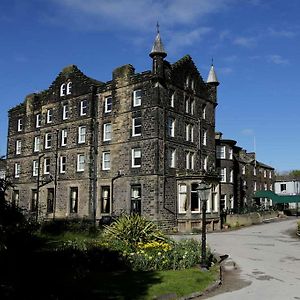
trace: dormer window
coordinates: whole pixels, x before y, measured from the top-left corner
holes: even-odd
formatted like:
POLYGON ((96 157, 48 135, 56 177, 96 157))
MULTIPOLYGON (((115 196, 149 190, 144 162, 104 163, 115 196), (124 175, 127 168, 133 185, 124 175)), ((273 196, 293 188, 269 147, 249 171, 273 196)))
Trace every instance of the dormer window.
POLYGON ((63 83, 60 88, 60 96, 65 96, 66 94, 66 85, 67 84, 63 83))
POLYGON ((72 92, 72 82, 71 81, 67 83, 67 95, 70 95, 72 92))
POLYGON ((19 118, 18 121, 17 126, 17 130, 18 132, 22 131, 23 127, 22 118, 19 118))

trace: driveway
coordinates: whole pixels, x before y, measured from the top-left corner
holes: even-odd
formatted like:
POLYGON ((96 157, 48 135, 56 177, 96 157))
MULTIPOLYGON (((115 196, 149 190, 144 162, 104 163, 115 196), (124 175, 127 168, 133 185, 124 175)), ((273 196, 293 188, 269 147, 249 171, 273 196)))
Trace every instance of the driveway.
POLYGON ((223 262, 224 266, 224 284, 220 288, 206 296, 198 299, 216 299, 229 300, 240 299, 245 300, 252 299, 269 299, 273 300, 300 299, 300 238, 295 234, 297 218, 291 218, 287 220, 252 226, 238 230, 216 233, 209 233, 207 236, 208 243, 213 252, 220 254, 228 254, 229 258, 223 262))

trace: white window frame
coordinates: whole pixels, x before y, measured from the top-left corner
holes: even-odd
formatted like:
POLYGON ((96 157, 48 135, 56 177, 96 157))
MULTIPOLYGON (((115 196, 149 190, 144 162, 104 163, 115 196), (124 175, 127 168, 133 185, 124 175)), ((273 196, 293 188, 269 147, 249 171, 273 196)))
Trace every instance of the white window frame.
POLYGON ((77 172, 84 172, 85 166, 85 155, 83 154, 77 154, 77 172))
POLYGON ((168 125, 167 123, 168 129, 168 135, 171 137, 175 137, 175 119, 172 117, 168 117, 168 125))
POLYGON ((132 168, 137 168, 141 167, 141 162, 140 164, 136 164, 135 161, 135 159, 142 159, 142 152, 141 148, 133 148, 132 151, 132 165, 131 163, 132 168))
POLYGON ((179 184, 178 189, 178 213, 186 213, 187 199, 187 185, 185 184, 179 184))
POLYGON ((216 148, 217 151, 216 156, 217 154, 217 159, 225 159, 226 157, 226 150, 225 146, 217 146, 217 150, 216 148))
POLYGON ((169 167, 172 168, 176 168, 176 149, 169 149, 169 167))
POLYGON ((142 119, 141 117, 136 117, 132 119, 132 136, 141 136, 142 124, 141 125, 142 119), (140 121, 140 125, 136 125, 136 121, 139 119, 140 121), (136 129, 139 128, 140 128, 140 133, 136 133, 136 129))
POLYGON ((233 171, 231 168, 230 173, 230 183, 233 183, 233 171))
POLYGON ((142 90, 140 89, 136 89, 138 90, 134 90, 133 93, 133 107, 141 106, 142 96, 142 90), (138 95, 136 94, 140 93, 140 95, 138 95))
POLYGON ((40 143, 41 139, 40 136, 35 136, 34 139, 34 152, 39 152, 40 150, 40 143))
POLYGON ((246 166, 244 164, 242 167, 242 175, 245 175, 246 173, 246 166))
POLYGON ((267 176, 267 172, 268 171, 264 170, 264 178, 268 177, 267 176))
POLYGON ((103 152, 102 153, 102 170, 110 170, 111 164, 111 158, 110 151, 105 151, 103 152))
POLYGON ((32 176, 36 177, 37 175, 38 177, 38 166, 39 168, 38 160, 33 160, 32 171, 32 176))
POLYGON ((208 156, 205 156, 204 159, 203 164, 203 168, 206 172, 208 168, 208 167, 207 163, 208 165, 208 156))
POLYGON ((190 98, 187 98, 185 101, 185 112, 188 113, 190 112, 190 98))
POLYGON ((104 108, 104 112, 106 113, 110 113, 112 110, 112 97, 110 96, 106 97, 105 96, 104 104, 105 102, 104 108), (109 102, 110 99, 110 104, 109 102))
POLYGON ((207 107, 205 104, 202 109, 202 119, 206 120, 204 119, 206 119, 206 115, 207 107))
POLYGON ((221 178, 220 182, 224 182, 223 183, 227 181, 226 174, 227 176, 226 171, 227 173, 226 167, 220 169, 220 174, 221 178))
POLYGON ((21 167, 20 163, 15 163, 14 168, 14 176, 15 178, 19 178, 20 177, 20 173, 21 167))
POLYGON ((256 176, 257 174, 256 167, 254 165, 253 171, 253 175, 256 176))
POLYGON ((86 142, 86 126, 79 126, 78 129, 78 144, 82 144, 86 142))
POLYGON ((174 92, 171 94, 170 107, 174 107, 175 101, 175 92, 174 92))
POLYGON ((269 171, 269 179, 273 178, 272 177, 272 173, 273 172, 269 171))
POLYGON ((112 123, 104 123, 103 126, 103 141, 110 141, 112 138, 112 123))
POLYGON ((15 154, 21 154, 22 145, 22 141, 20 140, 16 140, 16 145, 15 154))
POLYGON ((63 114, 62 119, 65 120, 69 119, 69 104, 65 103, 63 106, 63 114))
POLYGON ((50 149, 52 146, 52 133, 45 133, 45 149, 50 149))
POLYGON ((254 181, 254 185, 253 190, 256 191, 257 191, 257 185, 256 181, 254 181))
POLYGON ((190 139, 190 127, 191 125, 190 124, 186 124, 185 131, 186 129, 186 141, 189 141, 190 139))
POLYGON ((72 93, 72 82, 70 81, 67 83, 67 87, 66 94, 69 95, 72 93))
POLYGON ((194 168, 194 162, 195 156, 193 152, 188 152, 190 151, 186 152, 186 169, 189 170, 193 170, 194 168))
POLYGON ((204 130, 203 133, 203 145, 206 146, 207 144, 207 130, 204 130))
POLYGON ((20 132, 23 130, 23 125, 22 118, 19 118, 17 122, 17 131, 20 132))
POLYGON ((50 158, 44 158, 44 174, 50 174, 50 166, 51 162, 50 158), (49 170, 47 170, 47 167, 49 167, 49 170))
POLYGON ((67 129, 62 129, 61 134, 61 146, 66 146, 67 144, 67 136, 68 134, 67 129))
POLYGON ((193 116, 195 113, 195 101, 196 100, 192 99, 190 105, 190 112, 193 116))
POLYGON ((233 149, 231 148, 229 148, 229 159, 232 160, 233 158, 233 149))
POLYGON ((60 95, 61 97, 66 95, 66 85, 64 82, 60 87, 60 95))
POLYGON ((80 116, 84 116, 87 115, 87 109, 88 103, 87 99, 83 99, 85 100, 81 100, 80 103, 80 116))
POLYGON ((66 172, 66 161, 67 157, 65 156, 60 156, 59 165, 59 169, 61 174, 67 173, 66 172))
POLYGON ((36 121, 35 119, 36 123, 36 125, 35 123, 36 127, 36 128, 40 128, 41 126, 41 114, 39 113, 40 114, 36 114, 36 121))
POLYGON ((53 122, 53 109, 51 108, 47 110, 47 119, 46 117, 47 124, 49 124, 53 122))

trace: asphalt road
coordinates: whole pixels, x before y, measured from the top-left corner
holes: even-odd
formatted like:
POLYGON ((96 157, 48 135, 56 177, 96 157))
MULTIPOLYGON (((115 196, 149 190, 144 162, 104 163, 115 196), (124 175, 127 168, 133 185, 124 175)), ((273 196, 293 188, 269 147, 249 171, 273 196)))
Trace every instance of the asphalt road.
POLYGON ((215 233, 209 233, 207 236, 208 243, 213 252, 220 254, 229 254, 229 258, 222 263, 224 268, 224 285, 206 296, 198 299, 216 299, 229 300, 240 299, 245 300, 252 299, 269 299, 273 300, 300 299, 300 238, 295 234, 297 218, 293 218, 287 220, 258 225, 245 228, 239 230, 215 233))

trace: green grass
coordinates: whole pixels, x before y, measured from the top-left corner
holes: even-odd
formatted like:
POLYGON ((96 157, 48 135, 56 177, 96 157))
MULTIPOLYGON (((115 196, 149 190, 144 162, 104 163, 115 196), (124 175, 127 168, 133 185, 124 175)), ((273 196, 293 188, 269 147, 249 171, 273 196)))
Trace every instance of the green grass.
POLYGON ((176 271, 170 270, 166 271, 148 272, 119 272, 91 274, 79 284, 81 291, 77 290, 77 294, 85 294, 87 291, 91 293, 88 295, 89 299, 95 299, 99 296, 99 299, 115 299, 119 300, 128 299, 138 299, 149 300, 162 295, 171 294, 175 294, 179 297, 186 296, 194 292, 204 291, 207 287, 218 279, 218 267, 214 266, 209 271, 203 272, 198 268, 194 268, 176 271))

